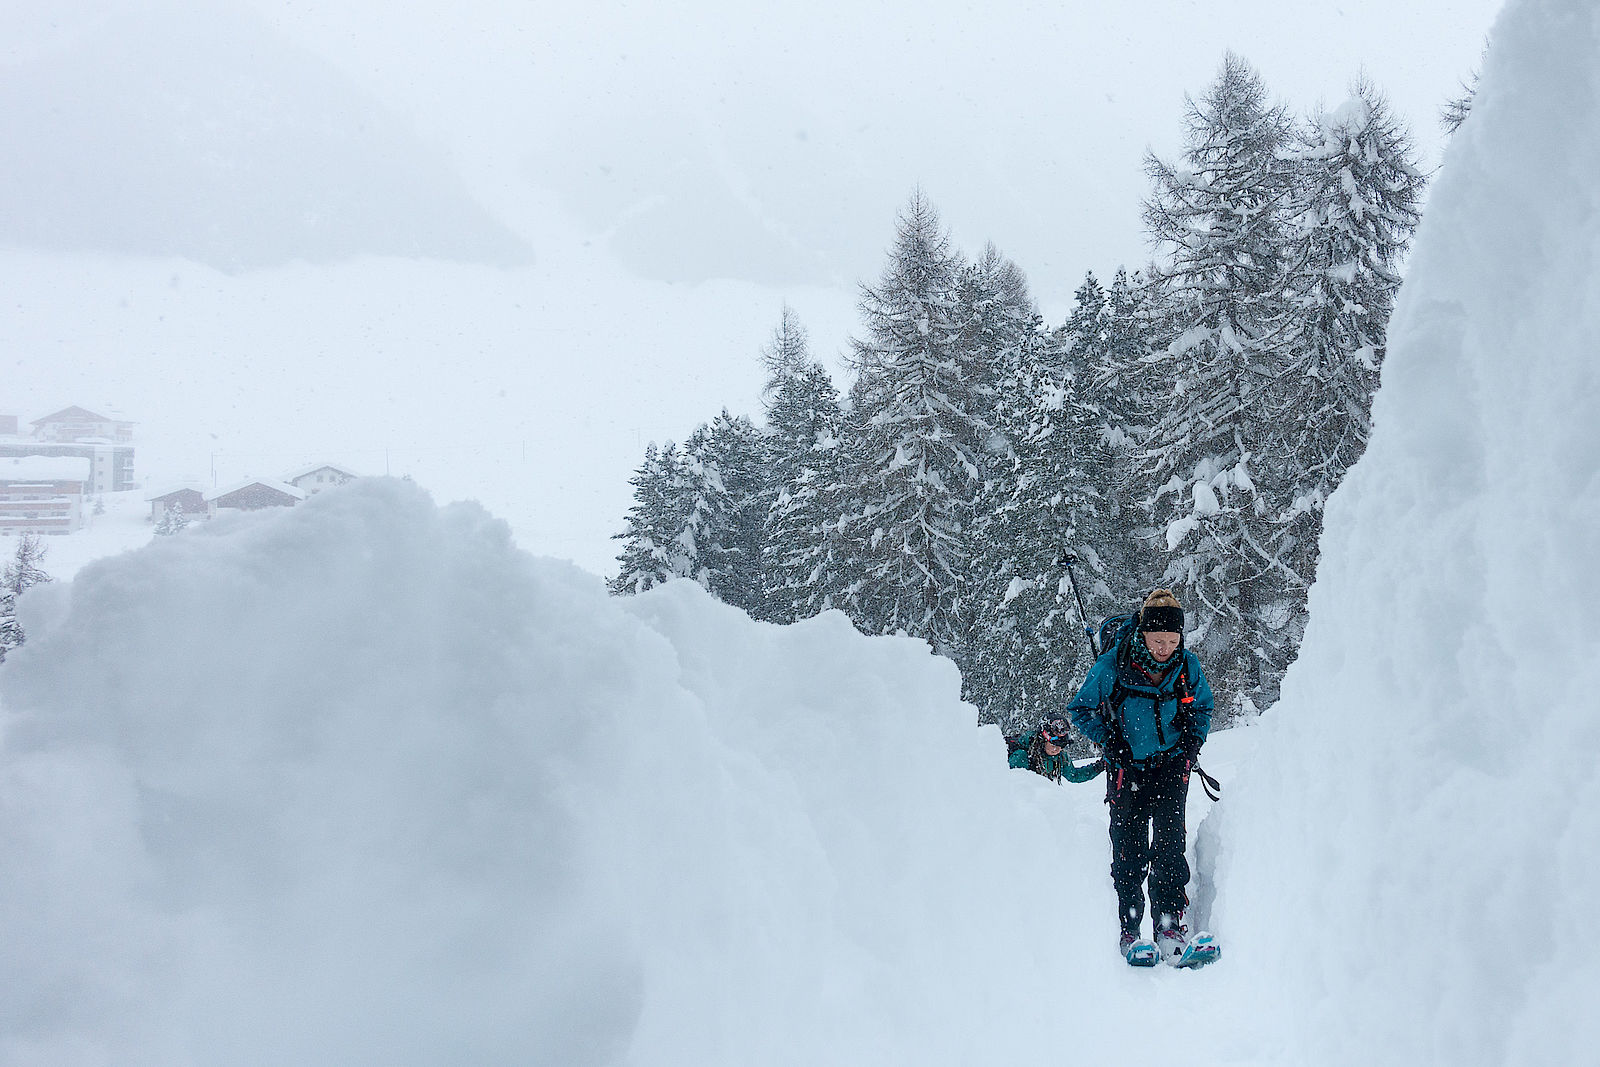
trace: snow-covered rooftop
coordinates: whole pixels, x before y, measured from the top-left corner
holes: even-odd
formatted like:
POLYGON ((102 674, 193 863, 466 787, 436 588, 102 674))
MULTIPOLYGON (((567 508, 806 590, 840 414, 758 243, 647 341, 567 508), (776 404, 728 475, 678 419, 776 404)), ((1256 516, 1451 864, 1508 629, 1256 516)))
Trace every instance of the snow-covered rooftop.
POLYGON ((306 495, 304 491, 287 483, 267 478, 250 478, 228 486, 212 490, 204 494, 205 501, 213 501, 252 486, 259 486, 277 491, 299 500, 304 499, 306 495))
POLYGON ((301 477, 323 470, 330 470, 351 478, 359 477, 356 473, 348 468, 334 463, 320 462, 309 464, 290 472, 284 476, 284 481, 292 482, 301 477))
POLYGON ((23 457, 0 457, 0 482, 89 481, 91 474, 91 464, 89 459, 82 457, 27 456, 23 457))
POLYGON ((143 498, 147 502, 157 500, 184 491, 191 491, 204 494, 205 490, 203 485, 192 483, 183 483, 179 484, 170 484, 163 487, 158 490, 147 493, 143 498))

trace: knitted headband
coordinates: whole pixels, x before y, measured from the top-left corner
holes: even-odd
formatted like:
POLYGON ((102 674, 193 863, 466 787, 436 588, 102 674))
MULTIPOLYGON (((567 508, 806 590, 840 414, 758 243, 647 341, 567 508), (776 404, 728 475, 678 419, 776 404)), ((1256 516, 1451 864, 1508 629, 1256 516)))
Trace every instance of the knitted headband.
POLYGON ((1184 612, 1176 597, 1168 589, 1157 589, 1148 596, 1141 611, 1138 627, 1139 632, 1166 632, 1182 634, 1184 629, 1184 612))

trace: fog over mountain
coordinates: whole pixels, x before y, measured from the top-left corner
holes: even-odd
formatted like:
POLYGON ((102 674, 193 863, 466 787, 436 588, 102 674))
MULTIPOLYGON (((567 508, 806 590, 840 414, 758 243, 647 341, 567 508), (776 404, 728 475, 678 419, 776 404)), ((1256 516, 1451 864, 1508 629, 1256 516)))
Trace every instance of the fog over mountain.
POLYGON ((248 12, 220 6, 189 11, 122 12, 98 21, 59 45, 0 68, 0 141, 7 163, 0 171, 0 242, 52 250, 186 258, 227 272, 300 261, 320 263, 366 255, 432 258, 508 266, 531 260, 529 245, 473 200, 437 145, 424 144, 406 121, 314 53, 291 42, 248 12))

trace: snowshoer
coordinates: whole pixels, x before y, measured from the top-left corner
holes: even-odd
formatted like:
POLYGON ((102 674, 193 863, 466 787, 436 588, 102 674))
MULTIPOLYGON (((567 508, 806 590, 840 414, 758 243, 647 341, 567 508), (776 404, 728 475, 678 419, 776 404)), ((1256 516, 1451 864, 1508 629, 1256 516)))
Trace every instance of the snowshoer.
POLYGON ((1107 766, 1102 759, 1081 767, 1076 766, 1065 750, 1070 741, 1069 722, 1065 717, 1054 716, 1045 719, 1037 729, 1009 742, 1009 765, 1013 768, 1031 770, 1054 781, 1063 779, 1073 783, 1087 782, 1099 774, 1107 766))
POLYGON ((1184 919, 1190 870, 1186 857, 1186 800, 1191 767, 1210 729, 1214 698, 1197 657, 1183 646, 1183 608, 1170 590, 1156 589, 1145 600, 1141 610, 1099 656, 1067 710, 1076 729, 1103 751, 1107 765, 1107 802, 1110 807, 1111 872, 1119 903, 1121 952, 1131 965, 1153 965, 1159 957, 1186 967, 1214 959, 1217 951, 1208 936, 1191 945, 1184 919), (1147 879, 1154 943, 1141 939, 1147 879))

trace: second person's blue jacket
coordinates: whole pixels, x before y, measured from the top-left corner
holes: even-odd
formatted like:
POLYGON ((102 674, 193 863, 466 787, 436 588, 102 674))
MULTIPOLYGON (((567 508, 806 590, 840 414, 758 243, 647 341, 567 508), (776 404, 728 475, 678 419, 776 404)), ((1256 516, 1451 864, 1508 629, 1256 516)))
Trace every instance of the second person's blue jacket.
MULTIPOLYGON (((1121 710, 1124 737, 1133 760, 1144 761, 1159 753, 1177 751, 1188 741, 1196 750, 1208 735, 1213 711, 1213 693, 1195 654, 1181 648, 1174 658, 1174 668, 1167 671, 1158 688, 1149 677, 1131 663, 1132 656, 1119 657, 1121 642, 1098 657, 1067 709, 1074 727, 1087 739, 1104 749, 1108 739, 1108 724, 1102 717, 1102 706, 1110 713, 1109 701, 1119 675, 1126 694, 1121 710), (1181 704, 1177 690, 1180 672, 1177 668, 1179 657, 1186 670, 1192 701, 1181 704)), ((1135 633, 1126 640, 1140 639, 1135 633)))

